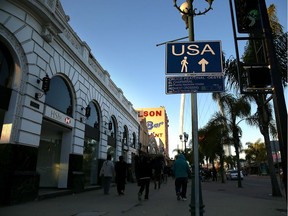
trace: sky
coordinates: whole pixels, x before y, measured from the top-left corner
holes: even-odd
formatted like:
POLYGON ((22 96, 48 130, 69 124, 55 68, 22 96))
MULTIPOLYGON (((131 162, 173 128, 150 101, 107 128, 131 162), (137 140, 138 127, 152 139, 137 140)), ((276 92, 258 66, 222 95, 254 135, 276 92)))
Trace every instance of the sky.
MULTIPOLYGON (((173 0, 151 0, 137 1, 127 0, 123 1, 115 0, 61 0, 64 11, 70 18, 69 23, 81 40, 86 42, 90 48, 93 55, 104 69, 108 71, 114 83, 122 90, 125 97, 132 103, 134 108, 151 108, 165 106, 169 121, 169 150, 170 156, 180 143, 179 134, 180 94, 165 94, 165 45, 158 44, 188 36, 188 32, 179 12, 173 5, 173 0)), ((222 50, 225 54, 225 58, 232 56, 236 57, 231 20, 229 1, 215 0, 211 9, 207 14, 194 17, 194 32, 196 41, 221 41, 222 50)), ((219 111, 217 104, 212 99, 211 93, 197 93, 198 119, 198 128, 203 128, 215 112, 219 111)), ((246 125, 244 120, 239 125, 243 131, 241 139, 243 146, 248 142, 255 142, 259 139, 264 140, 258 128, 246 125)), ((284 29, 287 33, 287 0, 266 0, 266 5, 275 4, 279 20, 284 29)), ((191 103, 190 96, 186 94, 184 110, 184 131, 188 133, 191 139, 191 103)), ((208 6, 205 0, 194 0, 193 6, 199 11, 203 11, 208 6)), ((287 108, 287 90, 285 90, 285 99, 287 108)), ((239 49, 243 51, 244 44, 240 44, 239 49)), ((176 1, 179 6, 185 1, 176 1)))

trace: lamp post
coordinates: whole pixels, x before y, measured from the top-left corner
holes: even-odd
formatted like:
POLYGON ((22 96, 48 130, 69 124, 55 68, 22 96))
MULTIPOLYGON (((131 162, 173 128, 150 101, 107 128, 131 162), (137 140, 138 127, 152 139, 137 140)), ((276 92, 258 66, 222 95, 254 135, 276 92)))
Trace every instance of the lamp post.
POLYGON ((181 133, 179 136, 181 143, 180 142, 181 146, 181 150, 183 150, 183 142, 182 138, 183 140, 183 135, 181 133))
POLYGON ((184 147, 186 153, 186 144, 188 140, 189 135, 185 132, 183 133, 184 139, 184 147))
POLYGON ((183 149, 183 141, 184 143, 184 151, 186 154, 186 144, 188 140, 189 135, 185 132, 182 134, 184 135, 180 134, 179 137, 182 144, 182 151, 183 149), (183 139, 184 137, 184 141, 183 139))
MULTIPOLYGON (((192 134, 192 140, 194 152, 194 175, 192 175, 191 199, 190 209, 191 215, 202 216, 204 211, 204 206, 202 200, 202 195, 200 182, 199 177, 199 169, 198 146, 198 127, 197 104, 197 93, 191 93, 191 108, 192 134)), ((199 11, 193 9, 193 4, 192 4, 194 0, 188 0, 179 7, 177 4, 177 0, 174 0, 174 5, 181 14, 184 21, 189 32, 189 41, 194 41, 194 16, 201 15, 205 14, 212 9, 213 0, 205 0, 208 4, 209 7, 204 9, 203 11, 199 11)))

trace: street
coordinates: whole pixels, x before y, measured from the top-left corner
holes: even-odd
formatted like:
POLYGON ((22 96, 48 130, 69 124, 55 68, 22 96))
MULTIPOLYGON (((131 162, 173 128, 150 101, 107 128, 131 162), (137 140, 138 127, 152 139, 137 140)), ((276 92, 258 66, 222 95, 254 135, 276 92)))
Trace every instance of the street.
MULTIPOLYGON (((36 216, 116 216, 122 215, 129 216, 140 216, 145 215, 154 216, 181 216, 190 215, 189 208, 191 193, 191 180, 188 184, 188 201, 177 201, 174 189, 174 180, 170 177, 167 184, 162 184, 160 190, 154 190, 153 184, 150 185, 150 193, 149 200, 137 200, 138 187, 136 183, 127 183, 124 196, 117 196, 116 187, 112 187, 109 195, 104 195, 102 190, 97 190, 89 191, 77 194, 63 196, 6 207, 0 207, 0 216, 24 216, 22 215, 36 216)), ((287 214, 285 197, 271 197, 271 192, 270 179, 266 176, 246 176, 243 181, 243 188, 237 188, 237 181, 227 181, 224 185, 220 181, 216 182, 211 181, 202 182, 202 189, 204 208, 204 216, 232 216, 253 216, 257 215, 266 216, 283 216, 287 214)))

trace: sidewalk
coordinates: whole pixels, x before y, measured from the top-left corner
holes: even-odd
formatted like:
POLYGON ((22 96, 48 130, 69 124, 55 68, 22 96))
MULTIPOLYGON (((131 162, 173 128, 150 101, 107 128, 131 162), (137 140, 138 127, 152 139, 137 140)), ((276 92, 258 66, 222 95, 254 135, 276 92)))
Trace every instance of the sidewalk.
MULTIPOLYGON (((217 182, 203 182, 202 185, 203 201, 205 205, 205 211, 204 215, 207 216, 219 215, 224 216, 259 216, 287 216, 287 206, 286 201, 284 197, 271 197, 271 191, 270 180, 267 176, 267 184, 260 185, 251 183, 246 180, 242 180, 242 188, 238 188, 237 181, 228 181, 224 184, 219 181, 217 182)), ((253 176, 247 178, 255 178, 253 176)), ((256 178, 255 181, 257 181, 257 176, 256 178)))
MULTIPOLYGON (((174 190, 174 180, 170 177, 167 184, 162 184, 160 190, 154 190, 152 183, 150 186, 150 193, 149 200, 138 201, 137 194, 139 188, 136 183, 127 183, 124 196, 118 196, 115 187, 112 187, 109 195, 104 195, 102 190, 97 190, 89 191, 77 194, 71 194, 63 196, 31 202, 13 206, 4 207, 0 207, 0 216, 21 216, 25 215, 34 216, 109 216, 140 216, 145 215, 154 216, 190 216, 189 208, 191 193, 191 182, 189 182, 188 189, 188 201, 177 201, 174 190)), ((283 216, 288 214, 283 212, 286 208, 286 203, 285 198, 276 198, 268 195, 256 194, 248 196, 235 186, 235 182, 230 182, 226 184, 222 184, 219 182, 202 182, 202 191, 205 208, 204 216, 244 216, 283 216)), ((249 191, 249 188, 245 188, 246 192, 249 191)))

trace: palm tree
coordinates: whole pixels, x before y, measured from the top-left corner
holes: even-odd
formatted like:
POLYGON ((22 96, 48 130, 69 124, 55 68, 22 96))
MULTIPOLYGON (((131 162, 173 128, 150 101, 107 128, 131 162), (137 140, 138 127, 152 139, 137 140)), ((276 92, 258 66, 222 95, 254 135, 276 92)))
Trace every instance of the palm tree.
MULTIPOLYGON (((268 159, 268 164, 270 173, 272 189, 272 196, 282 196, 280 188, 278 183, 275 169, 273 165, 273 161, 269 135, 269 131, 272 136, 275 137, 277 133, 274 121, 272 117, 272 110, 271 106, 268 102, 268 94, 250 94, 250 99, 256 103, 257 107, 257 114, 256 112, 249 122, 251 125, 255 125, 259 127, 260 131, 264 138, 268 159)), ((268 13, 270 18, 270 23, 274 36, 274 42, 276 50, 276 55, 278 62, 278 67, 281 72, 283 86, 287 85, 287 34, 283 34, 283 27, 280 25, 276 15, 275 9, 275 5, 271 5, 268 9, 268 13)), ((254 62, 260 63, 265 61, 263 48, 261 43, 248 41, 245 50, 243 57, 243 63, 254 62), (263 51, 255 53, 255 47, 259 51, 263 51)), ((240 89, 240 81, 237 72, 237 61, 233 59, 229 59, 226 63, 225 72, 230 88, 240 89)), ((286 159, 283 154, 283 161, 285 164, 286 159)), ((285 188, 287 188, 287 183, 284 179, 285 188)), ((243 67, 239 69, 243 71, 243 67)))
POLYGON ((259 167, 261 163, 266 162, 267 160, 267 152, 265 148, 265 144, 261 142, 260 143, 260 139, 253 143, 248 143, 248 148, 244 149, 244 151, 246 155, 245 157, 248 162, 250 167, 251 167, 251 163, 256 163, 257 167, 259 167))
POLYGON ((238 97, 236 97, 231 94, 227 93, 213 93, 212 95, 213 99, 218 101, 219 105, 221 106, 225 114, 225 116, 221 115, 218 116, 218 120, 222 119, 223 125, 226 125, 227 129, 232 136, 234 148, 235 148, 236 157, 238 174, 238 187, 242 187, 242 185, 240 175, 240 169, 239 150, 241 146, 240 139, 238 137, 242 135, 242 131, 238 124, 244 119, 250 116, 251 107, 247 99, 248 98, 244 96, 238 97))
POLYGON ((236 157, 231 155, 227 156, 225 156, 224 159, 224 163, 225 161, 228 166, 228 168, 230 168, 235 167, 237 162, 236 161, 236 157))
POLYGON ((206 156, 207 159, 212 162, 214 167, 214 160, 218 158, 219 156, 220 162, 220 171, 222 182, 223 183, 225 182, 224 171, 224 156, 223 143, 228 140, 227 136, 228 134, 226 125, 223 124, 223 121, 219 121, 218 116, 223 116, 219 113, 216 113, 213 118, 209 121, 205 127, 200 129, 198 133, 201 138, 201 140, 199 137, 199 145, 200 155, 206 156))
POLYGON ((192 148, 187 148, 183 150, 181 149, 174 149, 173 152, 177 152, 177 154, 183 154, 188 162, 189 162, 190 165, 194 163, 194 159, 193 150, 192 148))

